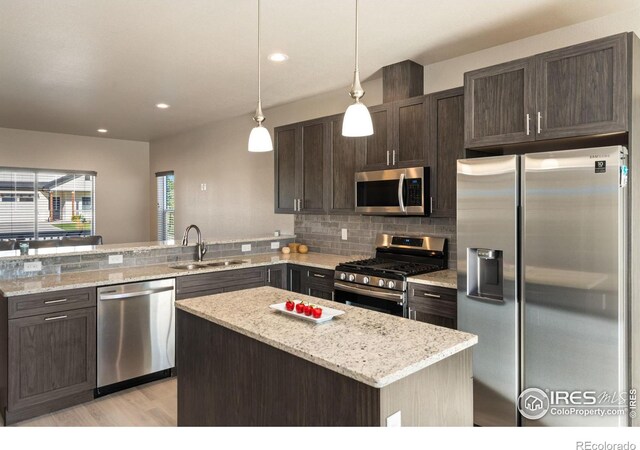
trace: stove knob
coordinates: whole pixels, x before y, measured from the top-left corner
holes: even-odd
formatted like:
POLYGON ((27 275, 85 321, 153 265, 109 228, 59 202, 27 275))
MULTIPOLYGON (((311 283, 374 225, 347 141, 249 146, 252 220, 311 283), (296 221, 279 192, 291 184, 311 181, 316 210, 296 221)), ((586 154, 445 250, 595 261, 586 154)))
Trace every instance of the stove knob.
POLYGON ((385 285, 385 283, 383 279, 380 279, 378 282, 378 286, 380 287, 384 287, 385 285))
POLYGON ((351 282, 355 281, 355 275, 351 274, 348 276, 348 280, 351 282))
POLYGON ((365 284, 369 284, 370 280, 369 277, 365 276, 363 279, 363 283, 365 284))
POLYGON ((395 288, 395 282, 393 281, 388 281, 388 285, 387 283, 388 288, 392 289, 395 288))
POLYGON ((340 279, 343 280, 347 279, 346 278, 346 274, 345 273, 341 273, 340 275, 340 279))

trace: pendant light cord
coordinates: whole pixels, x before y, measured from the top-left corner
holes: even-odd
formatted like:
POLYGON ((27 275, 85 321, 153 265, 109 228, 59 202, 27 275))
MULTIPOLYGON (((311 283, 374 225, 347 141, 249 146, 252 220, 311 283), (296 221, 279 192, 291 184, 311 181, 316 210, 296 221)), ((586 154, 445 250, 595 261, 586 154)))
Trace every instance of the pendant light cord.
POLYGON ((258 102, 261 103, 261 51, 260 28, 260 0, 258 0, 257 4, 258 11, 257 9, 258 16, 257 20, 258 42, 258 102))
POLYGON ((359 56, 359 43, 358 22, 358 0, 356 0, 355 3, 355 58, 355 71, 359 71, 359 62, 358 64, 359 56))

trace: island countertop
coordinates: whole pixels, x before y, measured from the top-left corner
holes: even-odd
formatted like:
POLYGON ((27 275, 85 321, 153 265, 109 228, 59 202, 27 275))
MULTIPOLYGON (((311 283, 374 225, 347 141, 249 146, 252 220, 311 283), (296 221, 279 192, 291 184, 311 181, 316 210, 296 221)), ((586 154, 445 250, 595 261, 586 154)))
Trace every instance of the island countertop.
POLYGON ((199 317, 376 388, 381 388, 477 344, 477 336, 454 330, 368 310, 323 300, 270 287, 260 287, 252 289, 176 301, 176 308, 199 317), (288 299, 298 299, 324 307, 341 309, 346 313, 322 324, 316 324, 272 310, 269 305, 283 302, 288 299))

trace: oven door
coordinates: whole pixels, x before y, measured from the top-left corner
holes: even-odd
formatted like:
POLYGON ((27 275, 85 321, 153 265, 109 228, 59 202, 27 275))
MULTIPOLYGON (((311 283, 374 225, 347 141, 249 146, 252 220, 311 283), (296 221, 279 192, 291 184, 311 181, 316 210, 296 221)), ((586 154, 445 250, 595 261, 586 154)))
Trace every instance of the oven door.
POLYGON ((387 215, 428 215, 431 207, 425 207, 425 199, 429 199, 429 191, 428 168, 416 167, 414 168, 360 172, 356 173, 355 189, 356 201, 355 211, 364 214, 387 215))
POLYGON ((335 295, 334 300, 340 303, 360 307, 401 317, 407 317, 406 304, 406 295, 404 292, 392 291, 369 286, 365 286, 346 283, 336 281, 334 284, 335 295))

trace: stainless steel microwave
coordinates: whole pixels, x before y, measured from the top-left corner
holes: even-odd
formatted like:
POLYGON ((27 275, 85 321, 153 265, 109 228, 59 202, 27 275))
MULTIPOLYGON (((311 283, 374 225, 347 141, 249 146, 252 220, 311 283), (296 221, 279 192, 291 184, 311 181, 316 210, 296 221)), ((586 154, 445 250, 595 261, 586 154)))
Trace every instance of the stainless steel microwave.
POLYGON ((355 183, 356 205, 355 212, 370 215, 413 215, 428 216, 431 212, 431 205, 429 172, 429 167, 411 167, 413 168, 394 169, 374 171, 357 172, 355 183))

